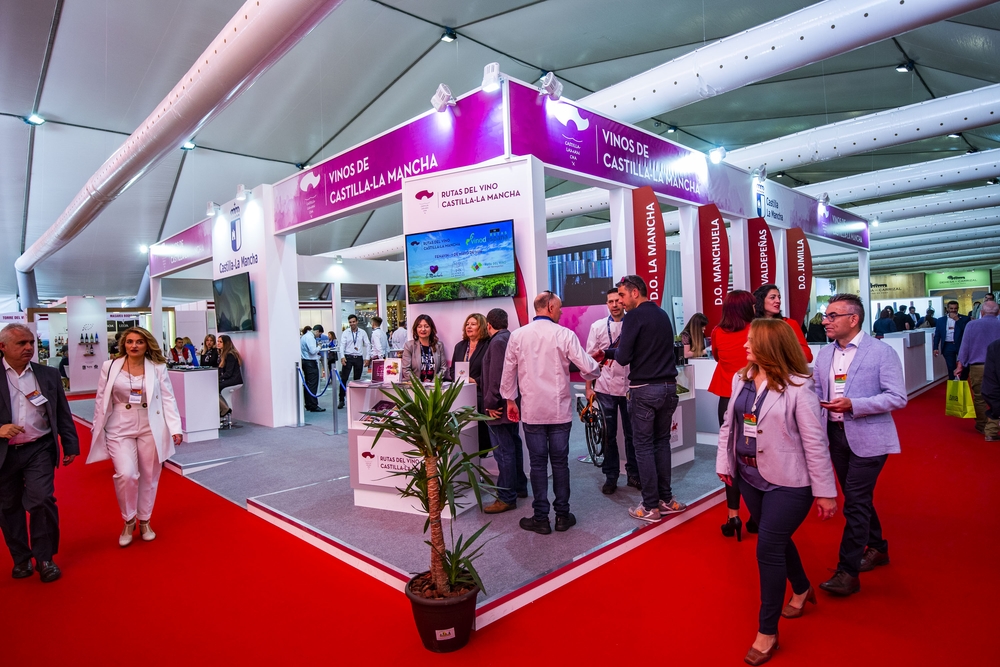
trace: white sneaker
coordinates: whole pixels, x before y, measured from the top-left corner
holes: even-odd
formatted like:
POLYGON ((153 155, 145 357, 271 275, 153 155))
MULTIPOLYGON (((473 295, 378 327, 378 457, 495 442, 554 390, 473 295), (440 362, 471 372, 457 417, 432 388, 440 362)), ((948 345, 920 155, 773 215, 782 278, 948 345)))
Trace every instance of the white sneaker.
POLYGON ((119 545, 123 548, 129 546, 133 540, 133 536, 136 526, 136 520, 134 519, 125 523, 119 539, 119 545))

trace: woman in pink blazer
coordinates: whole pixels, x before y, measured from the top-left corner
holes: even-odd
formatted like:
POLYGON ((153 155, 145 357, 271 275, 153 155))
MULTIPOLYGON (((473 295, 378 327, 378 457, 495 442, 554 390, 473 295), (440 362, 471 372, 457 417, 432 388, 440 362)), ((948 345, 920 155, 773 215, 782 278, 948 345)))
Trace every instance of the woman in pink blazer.
POLYGON ((744 661, 754 666, 767 662, 778 647, 777 625, 779 616, 794 618, 801 615, 806 601, 815 603, 815 597, 791 536, 807 516, 815 498, 820 518, 827 519, 835 514, 837 493, 824 425, 820 419, 820 407, 805 358, 794 332, 780 319, 757 319, 752 322, 746 346, 749 364, 734 377, 732 396, 720 431, 716 473, 728 485, 736 485, 759 528, 757 556, 761 587, 758 635, 744 661), (786 580, 791 582, 793 594, 788 604, 782 608, 786 580))
POLYGON ((149 524, 163 462, 173 454, 182 437, 182 424, 167 371, 166 360, 152 334, 141 327, 132 327, 124 332, 118 357, 103 364, 97 390, 91 450, 86 463, 112 459, 115 471, 114 479, 116 494, 125 526, 119 537, 119 545, 124 548, 132 542, 137 518, 142 539, 151 542, 156 536, 149 524))

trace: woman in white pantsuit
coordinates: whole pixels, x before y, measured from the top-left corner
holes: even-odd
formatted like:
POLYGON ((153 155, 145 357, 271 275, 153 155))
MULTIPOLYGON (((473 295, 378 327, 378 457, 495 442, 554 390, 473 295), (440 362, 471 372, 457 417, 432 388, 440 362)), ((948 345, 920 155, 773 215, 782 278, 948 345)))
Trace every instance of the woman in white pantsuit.
POLYGON ((91 450, 86 463, 112 459, 115 470, 114 480, 117 498, 125 526, 119 538, 119 546, 126 547, 132 542, 137 519, 142 539, 150 542, 156 536, 149 524, 163 462, 173 454, 182 437, 181 421, 167 371, 166 360, 152 334, 141 327, 132 327, 124 332, 118 357, 103 364, 97 390, 91 450))

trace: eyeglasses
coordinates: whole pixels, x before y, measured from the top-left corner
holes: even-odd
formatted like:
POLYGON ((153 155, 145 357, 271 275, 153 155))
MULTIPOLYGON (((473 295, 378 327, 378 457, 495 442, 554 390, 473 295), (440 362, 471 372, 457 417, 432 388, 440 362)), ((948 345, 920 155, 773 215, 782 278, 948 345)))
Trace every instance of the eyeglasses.
POLYGON ((852 313, 842 313, 844 314, 836 313, 825 313, 821 316, 823 320, 828 320, 834 322, 838 317, 842 317, 854 315, 856 314, 852 313))
POLYGON ((638 278, 634 276, 623 276, 619 282, 619 285, 628 285, 636 289, 642 289, 638 282, 638 278))

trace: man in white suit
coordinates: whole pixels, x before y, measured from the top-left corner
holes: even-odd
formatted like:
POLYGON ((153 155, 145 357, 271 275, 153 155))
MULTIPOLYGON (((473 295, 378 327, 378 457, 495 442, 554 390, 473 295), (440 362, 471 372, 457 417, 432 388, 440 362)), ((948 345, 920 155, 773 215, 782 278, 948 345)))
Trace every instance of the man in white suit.
POLYGON ((820 588, 834 595, 850 595, 860 590, 859 574, 889 563, 888 548, 873 502, 874 487, 889 455, 900 452, 900 442, 890 411, 905 407, 907 399, 900 360, 892 348, 862 332, 865 313, 861 300, 854 294, 837 294, 831 298, 823 320, 827 335, 835 343, 825 346, 817 356, 814 370, 815 386, 827 424, 831 459, 845 497, 844 510, 846 524, 840 548, 837 572, 820 588))

